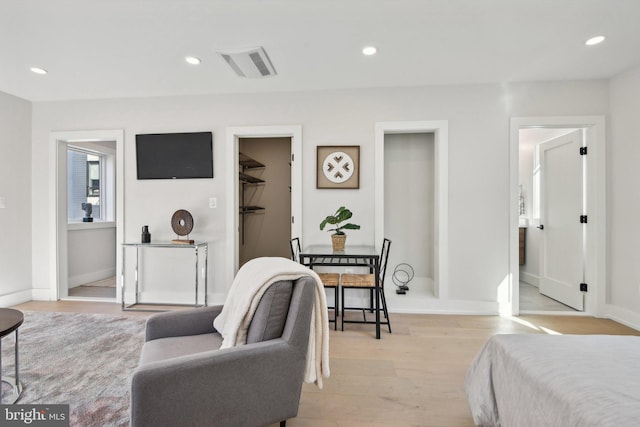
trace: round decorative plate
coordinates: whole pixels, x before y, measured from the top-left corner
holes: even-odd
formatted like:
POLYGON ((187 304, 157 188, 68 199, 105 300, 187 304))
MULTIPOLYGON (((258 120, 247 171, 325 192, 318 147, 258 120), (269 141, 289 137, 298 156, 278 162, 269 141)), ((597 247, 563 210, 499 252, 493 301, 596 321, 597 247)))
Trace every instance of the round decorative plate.
POLYGON ((354 163, 352 158, 347 154, 341 151, 335 151, 326 156, 323 163, 323 172, 326 178, 330 181, 337 184, 345 182, 353 175, 354 169, 354 163))
POLYGON ((186 210, 181 209, 176 211, 173 215, 171 219, 171 225, 174 232, 179 236, 184 236, 188 235, 192 231, 194 223, 192 215, 186 210))

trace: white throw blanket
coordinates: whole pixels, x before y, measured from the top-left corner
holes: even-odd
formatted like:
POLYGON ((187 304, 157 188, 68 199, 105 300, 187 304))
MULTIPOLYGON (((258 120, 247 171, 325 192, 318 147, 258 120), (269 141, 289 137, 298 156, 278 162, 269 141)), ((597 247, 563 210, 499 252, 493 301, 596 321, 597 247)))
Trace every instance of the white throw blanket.
POLYGON ((318 387, 322 389, 322 377, 328 378, 330 374, 329 367, 329 331, 326 298, 322 281, 314 271, 300 264, 288 259, 279 257, 264 257, 251 260, 242 266, 238 272, 231 286, 221 313, 214 319, 214 327, 223 337, 222 349, 246 344, 248 328, 262 296, 271 284, 283 280, 295 280, 304 276, 310 276, 315 280, 316 286, 314 304, 311 317, 305 376, 305 382, 315 382, 318 387))

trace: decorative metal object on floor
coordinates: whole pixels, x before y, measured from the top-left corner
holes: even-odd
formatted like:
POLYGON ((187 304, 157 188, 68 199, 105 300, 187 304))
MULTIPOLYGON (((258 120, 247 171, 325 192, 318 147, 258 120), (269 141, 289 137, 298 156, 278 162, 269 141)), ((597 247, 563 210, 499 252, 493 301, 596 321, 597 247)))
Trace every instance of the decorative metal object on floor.
POLYGON ((408 284, 414 277, 414 271, 411 265, 404 263, 399 263, 395 268, 392 277, 393 283, 399 288, 395 290, 397 294, 405 294, 409 289, 408 284))

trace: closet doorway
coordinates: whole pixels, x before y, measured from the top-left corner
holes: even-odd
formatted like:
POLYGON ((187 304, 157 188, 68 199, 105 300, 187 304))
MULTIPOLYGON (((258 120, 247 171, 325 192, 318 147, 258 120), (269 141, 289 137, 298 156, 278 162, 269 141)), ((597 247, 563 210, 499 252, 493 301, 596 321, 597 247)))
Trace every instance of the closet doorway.
MULTIPOLYGON (((290 177, 289 183, 282 184, 289 197, 290 207, 288 213, 281 213, 279 220, 286 220, 290 226, 275 239, 280 243, 284 242, 288 251, 281 256, 290 257, 289 242, 290 236, 300 236, 302 231, 302 163, 301 159, 302 143, 302 130, 300 125, 290 125, 288 126, 268 126, 234 127, 227 128, 226 144, 227 150, 226 158, 227 170, 226 180, 227 184, 227 193, 231 198, 227 204, 226 212, 227 222, 226 253, 228 257, 226 276, 226 283, 230 286, 240 265, 240 250, 242 243, 241 235, 242 229, 240 210, 242 205, 264 207, 265 211, 263 215, 267 213, 269 206, 261 206, 256 203, 262 203, 259 199, 243 202, 241 198, 241 185, 239 177, 244 168, 240 164, 240 141, 246 139, 255 141, 256 145, 267 143, 272 139, 278 139, 283 138, 289 141, 289 158, 282 164, 270 168, 268 159, 255 158, 259 163, 264 164, 264 169, 261 173, 258 167, 255 171, 245 170, 244 173, 255 176, 265 181, 262 189, 258 188, 258 192, 264 192, 268 186, 276 186, 276 180, 272 184, 269 180, 268 169, 280 169, 283 174, 287 172, 290 177)), ((245 242, 251 230, 245 229, 245 242)), ((262 156, 252 151, 246 155, 252 154, 258 157, 262 156)))
POLYGON ((239 168, 238 187, 240 236, 239 255, 239 268, 251 259, 259 257, 290 257, 291 220, 291 137, 270 137, 268 138, 239 138, 239 168))

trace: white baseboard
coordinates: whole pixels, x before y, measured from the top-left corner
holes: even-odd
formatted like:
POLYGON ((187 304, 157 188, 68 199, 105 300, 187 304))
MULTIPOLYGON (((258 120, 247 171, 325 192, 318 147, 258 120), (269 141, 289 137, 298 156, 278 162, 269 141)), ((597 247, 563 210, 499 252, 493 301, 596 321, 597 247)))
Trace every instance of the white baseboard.
MULTIPOLYGON (((151 304, 164 304, 195 305, 195 296, 193 291, 190 292, 150 291, 140 292, 138 296, 138 303, 142 304, 146 303, 151 304)), ((126 291, 124 296, 126 304, 133 304, 135 300, 135 292, 126 291)), ((219 294, 212 294, 216 297, 214 302, 212 299, 209 293, 207 300, 207 305, 216 305, 224 303, 224 299, 219 303, 219 294)), ((198 304, 202 304, 204 299, 203 294, 199 292, 198 304)))
POLYGON ((102 270, 69 277, 68 284, 69 288, 71 288, 85 284, 104 279, 115 276, 116 274, 116 270, 115 266, 112 268, 102 270))
MULTIPOLYGON (((457 314, 480 315, 495 315, 499 314, 497 302, 468 301, 469 300, 447 300, 445 301, 434 298, 412 298, 408 297, 407 303, 400 307, 389 306, 389 311, 393 313, 416 314, 457 314)), ((189 305, 194 304, 195 298, 192 292, 142 292, 139 297, 139 302, 174 304, 185 304, 189 305)), ((226 293, 214 293, 208 295, 207 301, 209 306, 220 305, 224 304, 226 297, 226 293)), ((357 306, 362 303, 366 304, 369 298, 360 298, 356 297, 347 301, 349 305, 357 306)), ((125 294, 125 302, 130 305, 134 300, 134 295, 131 291, 125 294)), ((331 296, 328 306, 333 302, 332 297, 332 291, 331 296)), ((202 304, 202 295, 200 295, 199 303, 202 304)))
POLYGON ((419 305, 409 306, 398 308, 389 307, 389 311, 393 313, 414 314, 428 314, 471 315, 499 315, 499 307, 497 302, 467 301, 469 300, 442 300, 434 299, 432 300, 422 300, 419 305))
POLYGON ((628 309, 608 304, 605 307, 605 316, 603 317, 610 319, 627 326, 640 331, 640 313, 632 311, 628 309))
POLYGON ((35 289, 31 289, 31 298, 32 300, 43 301, 55 301, 56 299, 51 289, 46 289, 39 288, 35 289))
POLYGON ((520 272, 520 281, 524 282, 536 287, 539 287, 539 276, 530 273, 524 272, 520 272))
POLYGON ((19 304, 30 301, 32 298, 32 289, 27 289, 0 296, 0 307, 7 307, 19 304))
MULTIPOLYGON (((407 294, 403 295, 396 294, 394 290, 386 289, 385 293, 388 306, 389 312, 393 313, 414 314, 452 314, 495 315, 499 314, 499 306, 497 302, 476 301, 462 300, 444 300, 417 291, 416 287, 411 287, 407 294)), ((370 301, 368 291, 359 289, 360 293, 353 289, 349 296, 345 295, 346 306, 356 307, 368 306, 370 301)), ((329 290, 327 293, 327 305, 333 304, 333 292, 329 290)), ((341 304, 345 303, 341 300, 341 304)))

